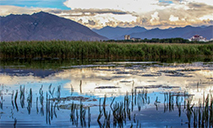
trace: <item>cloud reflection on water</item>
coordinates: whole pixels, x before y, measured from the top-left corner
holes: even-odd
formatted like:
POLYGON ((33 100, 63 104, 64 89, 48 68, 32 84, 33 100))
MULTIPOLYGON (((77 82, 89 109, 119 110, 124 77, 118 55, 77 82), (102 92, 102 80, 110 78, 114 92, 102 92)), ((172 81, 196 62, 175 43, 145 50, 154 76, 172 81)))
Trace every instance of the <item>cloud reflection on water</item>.
POLYGON ((183 65, 185 64, 175 65, 177 64, 163 66, 157 65, 159 64, 151 65, 137 64, 129 67, 119 62, 117 67, 100 67, 85 68, 83 67, 79 68, 67 69, 50 75, 44 78, 41 78, 32 74, 27 76, 12 76, 5 73, 0 75, 0 80, 2 85, 13 87, 14 85, 18 86, 21 85, 30 86, 37 85, 37 91, 41 85, 48 85, 52 84, 56 86, 62 85, 62 93, 69 93, 71 86, 74 90, 74 92, 92 95, 101 96, 101 97, 106 94, 110 96, 117 96, 126 94, 126 92, 129 92, 136 87, 139 88, 144 88, 142 87, 161 85, 161 88, 145 88, 153 92, 166 91, 183 92, 185 91, 191 94, 196 94, 196 100, 202 97, 202 92, 207 92, 213 88, 209 87, 212 85, 213 71, 211 66, 207 67, 197 63, 189 64, 183 65), (197 84, 201 81, 200 86, 198 91, 197 84), (82 79, 82 84, 80 89, 80 82, 82 79))

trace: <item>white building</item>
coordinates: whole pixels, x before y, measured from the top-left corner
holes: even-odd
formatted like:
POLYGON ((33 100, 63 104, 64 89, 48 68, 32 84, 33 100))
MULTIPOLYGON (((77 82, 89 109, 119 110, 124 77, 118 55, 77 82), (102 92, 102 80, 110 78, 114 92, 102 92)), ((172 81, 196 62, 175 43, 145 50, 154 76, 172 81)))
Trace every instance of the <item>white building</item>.
POLYGON ((130 35, 125 35, 124 38, 126 40, 130 40, 130 35))
POLYGON ((141 38, 131 38, 132 41, 141 41, 141 38))
POLYGON ((195 35, 188 40, 190 41, 201 41, 206 42, 207 41, 206 38, 202 37, 204 36, 197 35, 195 35))

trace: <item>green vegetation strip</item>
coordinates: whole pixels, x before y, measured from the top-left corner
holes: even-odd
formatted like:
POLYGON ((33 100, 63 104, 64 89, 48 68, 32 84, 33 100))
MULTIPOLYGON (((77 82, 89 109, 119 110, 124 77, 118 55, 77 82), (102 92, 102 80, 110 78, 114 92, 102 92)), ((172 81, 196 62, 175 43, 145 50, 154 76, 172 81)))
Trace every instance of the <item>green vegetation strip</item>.
POLYGON ((117 59, 137 59, 139 60, 161 58, 174 58, 176 59, 203 56, 212 58, 213 52, 213 44, 159 44, 137 43, 117 43, 95 42, 71 41, 18 41, 14 42, 0 42, 0 58, 4 59, 15 58, 47 58, 68 59, 72 58, 83 59, 110 59, 108 60, 117 59))

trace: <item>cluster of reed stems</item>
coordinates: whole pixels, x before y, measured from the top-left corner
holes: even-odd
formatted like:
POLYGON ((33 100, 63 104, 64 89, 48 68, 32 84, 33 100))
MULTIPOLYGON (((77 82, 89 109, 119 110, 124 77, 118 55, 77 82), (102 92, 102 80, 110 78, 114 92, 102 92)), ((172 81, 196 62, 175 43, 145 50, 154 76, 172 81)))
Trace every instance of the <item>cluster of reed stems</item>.
MULTIPOLYGON (((130 96, 128 93, 124 96, 123 102, 117 102, 115 96, 109 105, 107 103, 107 97, 106 94, 102 102, 101 97, 99 100, 99 112, 97 120, 99 127, 111 127, 113 124, 113 127, 124 127, 127 121, 131 122, 131 127, 133 127, 133 123, 137 123, 137 127, 141 127, 141 124, 139 124, 139 120, 136 119, 136 115, 134 112, 134 106, 138 105, 138 111, 141 111, 141 107, 147 104, 150 104, 150 98, 148 95, 148 91, 145 89, 138 91, 135 88, 134 92, 133 89, 130 96)), ((188 127, 213 127, 213 96, 209 93, 205 98, 205 93, 203 98, 203 102, 201 102, 197 105, 191 103, 193 97, 191 95, 187 95, 186 92, 182 93, 178 92, 179 93, 165 92, 164 95, 164 112, 171 112, 175 110, 175 104, 178 109, 179 113, 179 117, 181 117, 181 113, 185 111, 188 122, 187 121, 188 127), (182 105, 184 101, 184 106, 182 105)), ((90 127, 91 120, 91 116, 90 107, 85 107, 81 100, 79 105, 74 102, 72 102, 70 110, 70 122, 78 127, 79 123, 81 127, 90 127)), ((58 86, 57 89, 53 88, 51 83, 46 94, 46 123, 50 124, 54 117, 57 118, 56 109, 60 110, 59 109, 58 105, 60 101, 61 90, 61 86, 58 86), (57 100, 51 100, 55 95, 57 100)), ((20 89, 12 92, 11 99, 12 104, 14 109, 15 107, 18 112, 19 110, 17 103, 18 96, 22 109, 25 105, 23 99, 25 99, 26 89, 25 91, 25 86, 20 86, 20 89)), ((41 86, 39 90, 39 95, 36 99, 36 108, 39 113, 39 100, 40 102, 40 108, 41 106, 40 112, 43 117, 44 115, 44 99, 43 86, 41 86)), ((28 104, 27 105, 28 114, 32 113, 31 112, 33 96, 33 90, 30 88, 28 95, 26 100, 28 104)), ((156 106, 156 110, 158 110, 158 105, 160 102, 157 96, 154 105, 156 106)), ((15 126, 17 122, 17 118, 13 117, 15 126)))
POLYGON ((198 127, 213 127, 213 98, 211 94, 208 94, 207 96, 203 98, 203 103, 199 103, 199 106, 195 106, 194 104, 191 104, 191 100, 188 100, 187 104, 186 113, 188 120, 188 127, 192 127, 190 126, 193 125, 193 127, 197 128, 198 127))

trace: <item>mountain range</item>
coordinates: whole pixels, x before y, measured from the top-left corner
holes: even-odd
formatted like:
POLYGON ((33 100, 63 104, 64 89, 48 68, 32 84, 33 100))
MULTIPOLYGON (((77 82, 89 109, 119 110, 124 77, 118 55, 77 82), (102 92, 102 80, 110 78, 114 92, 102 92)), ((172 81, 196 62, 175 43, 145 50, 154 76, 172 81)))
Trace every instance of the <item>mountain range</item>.
POLYGON ((31 15, 25 15, 27 14, 19 15, 13 15, 13 14, 3 17, 0 16, 0 41, 10 41, 27 40, 25 41, 34 40, 75 40, 92 41, 96 41, 111 39, 119 40, 124 39, 124 35, 130 35, 131 37, 144 39, 145 38, 149 39, 156 38, 162 39, 163 38, 175 38, 179 37, 181 38, 188 39, 197 34, 202 36, 208 40, 213 38, 213 26, 205 26, 195 27, 189 26, 173 28, 165 29, 161 29, 157 28, 148 30, 148 29, 139 26, 133 27, 121 28, 123 27, 111 27, 107 26, 103 28, 99 29, 94 29, 92 30, 87 27, 76 22, 71 20, 60 17, 44 12, 38 12, 40 13, 35 13, 31 15))
POLYGON ((165 29, 161 29, 157 28, 148 30, 142 27, 135 27, 131 28, 111 27, 108 26, 101 29, 94 29, 92 30, 99 34, 108 38, 109 39, 116 39, 114 40, 120 39, 118 40, 124 39, 124 35, 130 35, 130 37, 139 38, 143 39, 146 38, 148 39, 157 38, 161 39, 166 38, 181 38, 188 39, 195 35, 200 35, 209 40, 209 39, 213 38, 213 26, 206 26, 194 27, 190 26, 180 27, 165 29))
POLYGON ((82 40, 87 41, 104 40, 108 38, 101 36, 94 32, 90 29, 74 21, 60 17, 44 12, 38 12, 40 13, 35 13, 31 15, 25 15, 27 14, 19 15, 14 15, 12 14, 4 17, 0 17, 0 41, 9 41, 28 40, 26 41, 33 40, 82 40))
POLYGON ((118 39, 122 37, 120 36, 124 37, 122 36, 127 35, 134 33, 138 33, 147 31, 148 30, 143 27, 141 27, 137 26, 132 28, 130 27, 123 28, 121 27, 113 27, 107 26, 101 29, 91 29, 95 32, 101 35, 103 35, 109 39, 118 39))

